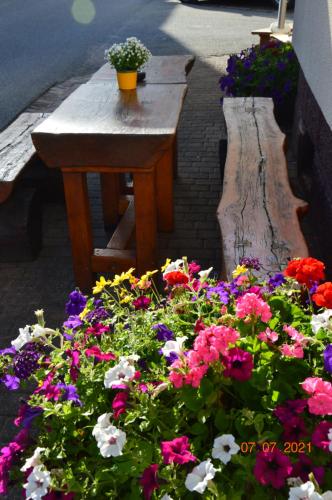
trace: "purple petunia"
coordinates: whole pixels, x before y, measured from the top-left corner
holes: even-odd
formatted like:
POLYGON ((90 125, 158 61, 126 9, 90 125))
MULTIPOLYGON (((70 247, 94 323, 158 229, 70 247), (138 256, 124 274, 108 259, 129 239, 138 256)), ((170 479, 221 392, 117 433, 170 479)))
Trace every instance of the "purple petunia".
POLYGON ((229 303, 229 292, 224 282, 221 282, 214 287, 209 287, 207 290, 207 298, 211 298, 213 294, 215 294, 219 295, 220 302, 221 302, 226 305, 229 303))
POLYGON ((24 380, 29 378, 31 374, 37 370, 38 366, 38 361, 42 353, 43 349, 41 345, 37 343, 30 342, 23 347, 19 352, 14 355, 13 362, 14 374, 20 379, 24 380))
MULTIPOLYGON (((75 330, 81 326, 83 325, 83 323, 79 316, 75 315, 71 316, 69 316, 69 318, 63 323, 63 327, 67 329, 73 330, 73 333, 75 333, 75 330)), ((73 335, 69 335, 68 333, 63 333, 64 337, 68 340, 72 340, 73 339, 73 335)))
POLYGON ((252 257, 243 257, 242 259, 241 257, 239 264, 244 266, 250 269, 253 269, 259 271, 261 266, 261 265, 258 258, 252 257))
POLYGON ((97 307, 97 308, 89 312, 86 316, 86 320, 91 323, 100 322, 103 320, 108 319, 110 316, 109 312, 103 307, 97 307))
POLYGON ((332 344, 329 344, 325 349, 323 354, 324 356, 324 367, 327 372, 332 373, 332 344))
POLYGON ((0 380, 7 388, 8 389, 12 391, 15 390, 19 389, 20 385, 20 379, 14 375, 6 374, 0 380))
POLYGON ((22 426, 25 428, 30 427, 33 420, 37 417, 43 413, 43 409, 40 407, 32 407, 27 403, 23 400, 17 417, 14 421, 14 423, 17 427, 22 426))
POLYGON ((0 350, 0 355, 13 355, 17 353, 15 352, 17 352, 15 347, 10 347, 8 348, 7 348, 0 350))
POLYGON ((159 324, 153 325, 151 329, 156 330, 156 335, 158 340, 166 342, 166 341, 173 340, 174 338, 174 332, 167 328, 167 326, 161 323, 159 324))
POLYGON ((276 273, 274 276, 270 277, 269 281, 268 282, 268 286, 271 291, 285 283, 286 280, 285 279, 284 275, 281 273, 276 273))
POLYGON ((69 296, 69 300, 66 304, 66 313, 71 316, 75 316, 80 314, 84 309, 87 301, 86 297, 77 290, 72 291, 69 296))
POLYGON ((75 386, 71 384, 67 385, 68 384, 57 384, 57 386, 56 387, 64 391, 62 395, 64 401, 73 401, 76 405, 81 406, 82 406, 82 402, 81 402, 77 393, 77 390, 75 386))

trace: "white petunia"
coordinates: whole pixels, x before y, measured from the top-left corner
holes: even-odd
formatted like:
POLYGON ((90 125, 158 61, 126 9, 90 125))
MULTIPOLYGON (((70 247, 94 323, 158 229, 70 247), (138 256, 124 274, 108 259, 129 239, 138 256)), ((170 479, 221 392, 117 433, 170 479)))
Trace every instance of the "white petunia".
POLYGON ((329 451, 332 452, 332 428, 330 428, 328 432, 328 435, 327 435, 329 442, 329 451))
POLYGON ((27 483, 23 486, 26 491, 26 500, 39 500, 43 498, 47 494, 49 486, 51 482, 50 472, 45 469, 43 465, 39 465, 34 467, 32 471, 29 475, 27 479, 27 483))
POLYGON ((304 483, 299 486, 290 488, 288 500, 318 500, 322 499, 322 496, 315 491, 315 487, 313 483, 310 481, 306 481, 308 482, 304 483))
POLYGON ((31 327, 28 325, 26 325, 25 328, 20 328, 18 337, 15 340, 11 341, 11 345, 18 351, 19 350, 27 343, 32 341, 31 331, 31 327))
POLYGON ((195 491, 202 494, 205 490, 208 484, 208 481, 213 479, 215 475, 216 471, 212 464, 210 459, 202 462, 192 470, 192 472, 188 474, 186 478, 185 483, 186 488, 190 491, 195 491))
POLYGON ((122 455, 122 450, 126 442, 126 433, 117 428, 110 423, 110 419, 111 413, 107 413, 99 416, 97 423, 94 427, 92 433, 95 438, 97 442, 98 447, 102 456, 107 458, 112 456, 116 457, 122 455))
POLYGON ((331 330, 332 326, 330 319, 331 319, 332 315, 332 310, 327 308, 324 312, 316 315, 312 315, 311 324, 312 329, 315 334, 317 334, 320 328, 331 330))
POLYGON ((325 500, 332 500, 332 491, 330 490, 327 491, 322 494, 322 499, 325 500))
POLYGON ((111 388, 116 385, 123 384, 133 379, 135 374, 136 370, 133 364, 133 360, 129 359, 124 358, 120 358, 120 363, 110 369, 105 373, 104 380, 104 386, 107 388, 111 388))
POLYGON ((43 448, 37 447, 31 457, 27 459, 25 463, 20 470, 24 472, 31 468, 33 468, 42 464, 41 459, 41 453, 46 450, 43 448))
POLYGON ((200 271, 198 274, 200 276, 201 280, 206 280, 210 274, 213 269, 213 267, 208 268, 210 269, 200 271))
POLYGON ((183 345, 185 341, 186 341, 188 337, 184 336, 185 337, 179 337, 174 340, 167 341, 164 346, 161 350, 164 356, 169 356, 171 352, 178 354, 178 355, 182 353, 183 351, 183 345))
POLYGON ((236 444, 234 436, 230 434, 224 434, 216 438, 215 438, 212 451, 212 457, 220 460, 222 463, 227 464, 231 459, 232 455, 236 455, 241 448, 236 444))
POLYGON ((171 497, 167 494, 166 494, 160 499, 163 500, 173 500, 172 497, 171 497))
POLYGON ((171 272, 177 271, 182 268, 184 262, 182 259, 178 259, 175 261, 170 263, 166 268, 163 273, 163 276, 171 272))

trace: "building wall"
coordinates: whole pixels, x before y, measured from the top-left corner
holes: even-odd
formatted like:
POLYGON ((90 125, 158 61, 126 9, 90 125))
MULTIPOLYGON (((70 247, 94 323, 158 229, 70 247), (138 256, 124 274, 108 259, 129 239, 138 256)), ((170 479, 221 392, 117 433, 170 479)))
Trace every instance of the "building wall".
POLYGON ((329 126, 332 130, 332 0, 297 0, 294 16, 294 32, 293 43, 306 80, 329 126))

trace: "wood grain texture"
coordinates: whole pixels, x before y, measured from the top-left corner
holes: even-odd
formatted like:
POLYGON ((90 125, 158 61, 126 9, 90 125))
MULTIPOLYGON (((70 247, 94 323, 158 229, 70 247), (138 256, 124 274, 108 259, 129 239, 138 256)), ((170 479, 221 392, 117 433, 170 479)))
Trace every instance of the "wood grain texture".
POLYGON ((168 149, 156 165, 156 186, 157 192, 156 196, 157 208, 157 215, 158 229, 163 232, 173 232, 174 226, 173 190, 173 179, 174 157, 174 148, 172 145, 172 148, 168 149))
POLYGON ((135 229, 135 205, 133 196, 128 196, 129 202, 125 211, 106 248, 122 250, 127 248, 130 241, 133 233, 135 229))
POLYGON ((264 270, 279 271, 285 266, 288 258, 297 256, 304 257, 308 255, 308 249, 299 225, 298 214, 306 208, 308 204, 294 196, 290 188, 284 151, 285 139, 275 121, 272 100, 268 98, 224 98, 224 112, 227 125, 228 143, 222 198, 217 213, 221 230, 225 277, 230 278, 232 271, 243 256, 259 258, 264 270))
POLYGON ((36 152, 32 142, 30 134, 37 124, 44 120, 48 115, 44 113, 23 113, 0 134, 0 203, 4 202, 9 196, 13 188, 13 184, 19 175, 35 154, 36 152))
MULTIPOLYGON (((144 81, 137 85, 152 84, 167 84, 186 83, 188 74, 191 70, 195 60, 194 56, 188 55, 174 55, 170 56, 152 56, 151 58, 142 70, 147 74, 144 81)), ((109 63, 105 63, 96 73, 94 73, 88 83, 102 82, 112 80, 116 81, 116 73, 115 69, 111 67, 109 63)))
POLYGON ((100 173, 101 194, 104 224, 105 227, 109 227, 117 223, 119 219, 119 209, 120 189, 120 185, 119 174, 113 173, 100 173))
POLYGON ((113 81, 100 83, 82 85, 66 99, 52 115, 37 127, 32 134, 33 142, 40 156, 48 166, 55 167, 59 166, 63 167, 106 166, 136 167, 153 166, 160 151, 167 149, 175 134, 187 86, 183 84, 165 85, 147 85, 140 87, 135 91, 120 91, 113 81))

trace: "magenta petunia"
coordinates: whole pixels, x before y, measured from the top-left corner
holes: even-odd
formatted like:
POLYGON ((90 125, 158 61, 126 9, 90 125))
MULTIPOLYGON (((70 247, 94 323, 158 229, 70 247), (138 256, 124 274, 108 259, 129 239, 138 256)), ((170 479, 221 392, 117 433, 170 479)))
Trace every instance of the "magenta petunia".
POLYGON ((318 423, 313 432, 311 440, 312 444, 320 448, 329 453, 329 447, 330 441, 328 437, 329 430, 332 429, 332 422, 326 421, 320 421, 322 422, 318 423))
POLYGON ((141 296, 139 297, 133 301, 133 304, 136 310, 143 310, 148 308, 151 302, 151 299, 145 296, 141 296))
POLYGON ((168 465, 168 464, 172 463, 183 464, 196 461, 198 459, 193 455, 189 451, 190 446, 188 436, 181 436, 183 437, 176 438, 171 441, 165 441, 161 442, 161 452, 164 460, 164 464, 168 465))
POLYGON ((143 471, 143 474, 140 480, 140 483, 143 488, 143 492, 145 500, 150 500, 153 492, 154 490, 159 488, 159 485, 157 475, 159 467, 159 465, 157 464, 152 464, 143 471))
POLYGON ((114 398, 112 403, 113 415, 115 419, 118 419, 121 414, 125 413, 126 409, 128 396, 128 392, 124 391, 125 392, 118 392, 114 398))
POLYGON ((100 336, 105 333, 107 333, 110 331, 110 327, 101 323, 98 323, 93 326, 87 328, 86 333, 92 335, 99 337, 100 336))
POLYGON ((111 352, 107 353, 103 353, 98 346, 93 346, 85 350, 85 355, 88 357, 93 357, 98 361, 106 361, 115 360, 116 356, 111 352))
POLYGON ((307 406, 307 400, 301 399, 294 400, 288 400, 284 403, 282 405, 278 405, 274 410, 274 414, 280 421, 284 423, 288 421, 293 417, 300 414, 304 411, 307 406))
POLYGON ((289 457, 284 454, 276 447, 272 452, 258 452, 256 458, 256 463, 254 467, 254 475, 259 483, 265 486, 270 485, 276 489, 282 488, 285 484, 286 478, 289 477, 292 471, 292 465, 289 457))
POLYGON ((284 441, 293 442, 298 442, 307 435, 307 431, 304 420, 298 416, 294 416, 284 423, 284 430, 283 437, 284 441))
POLYGON ((225 367, 224 373, 223 373, 225 377, 230 377, 236 380, 242 381, 246 381, 250 379, 254 365, 253 358, 251 354, 239 348, 233 348, 228 351, 228 353, 223 357, 222 361, 225 367))
POLYGON ((325 470, 324 472, 324 467, 318 466, 314 466, 310 457, 309 457, 303 453, 299 453, 297 462, 293 464, 293 467, 291 475, 293 477, 299 477, 305 482, 309 480, 309 473, 313 473, 317 482, 320 484, 323 482, 324 476, 325 470))

